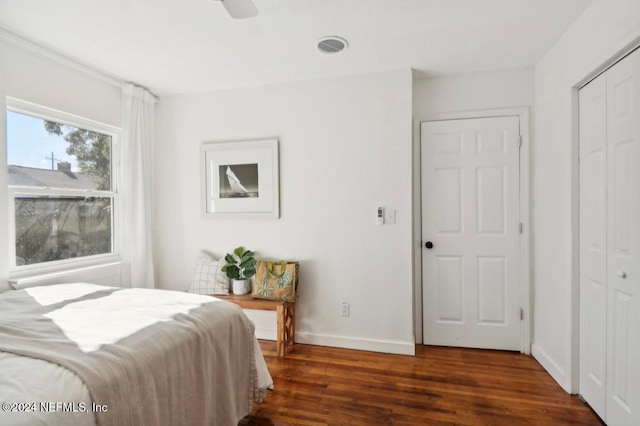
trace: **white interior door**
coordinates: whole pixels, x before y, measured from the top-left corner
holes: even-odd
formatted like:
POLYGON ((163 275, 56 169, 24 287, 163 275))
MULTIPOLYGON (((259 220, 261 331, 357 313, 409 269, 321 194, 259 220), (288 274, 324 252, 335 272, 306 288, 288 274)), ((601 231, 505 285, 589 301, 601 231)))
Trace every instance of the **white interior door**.
POLYGON ((427 122, 421 123, 423 270, 423 340, 425 344, 496 349, 517 350, 521 348, 519 181, 519 117, 513 116, 427 122), (424 246, 431 243, 431 249, 424 246))
POLYGON ((581 89, 579 94, 580 124, 580 284, 581 325, 580 330, 580 390, 583 397, 600 417, 604 418, 606 399, 606 301, 607 196, 607 172, 606 75, 602 75, 581 89))

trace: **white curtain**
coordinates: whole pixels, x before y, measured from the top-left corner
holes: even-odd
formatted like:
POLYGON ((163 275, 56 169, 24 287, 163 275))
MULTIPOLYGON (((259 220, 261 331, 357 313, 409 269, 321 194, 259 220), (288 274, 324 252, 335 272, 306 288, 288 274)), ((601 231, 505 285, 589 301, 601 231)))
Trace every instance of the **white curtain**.
POLYGON ((123 286, 155 288, 154 275, 152 234, 153 178, 154 113, 155 97, 145 89, 131 84, 124 84, 123 89, 123 138, 120 149, 120 165, 118 179, 118 190, 120 194, 122 228, 123 286))

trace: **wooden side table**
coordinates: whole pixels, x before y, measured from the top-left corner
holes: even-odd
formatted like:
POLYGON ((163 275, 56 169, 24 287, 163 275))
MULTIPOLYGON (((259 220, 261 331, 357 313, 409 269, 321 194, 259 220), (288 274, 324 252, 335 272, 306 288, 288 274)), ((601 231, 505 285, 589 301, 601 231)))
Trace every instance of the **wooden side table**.
POLYGON ((295 303, 289 302, 259 299, 253 298, 251 294, 241 295, 230 294, 228 295, 214 295, 214 297, 233 303, 244 309, 276 311, 277 321, 277 356, 284 357, 293 349, 295 333, 295 303))

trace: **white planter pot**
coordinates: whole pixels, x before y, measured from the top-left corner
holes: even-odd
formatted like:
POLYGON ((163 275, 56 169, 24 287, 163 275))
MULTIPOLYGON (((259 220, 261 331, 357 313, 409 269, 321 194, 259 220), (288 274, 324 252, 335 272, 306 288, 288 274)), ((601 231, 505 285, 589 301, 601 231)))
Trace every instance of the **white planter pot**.
POLYGON ((247 279, 245 280, 232 280, 232 290, 234 294, 238 295, 242 295, 250 293, 252 289, 251 286, 251 281, 247 279))

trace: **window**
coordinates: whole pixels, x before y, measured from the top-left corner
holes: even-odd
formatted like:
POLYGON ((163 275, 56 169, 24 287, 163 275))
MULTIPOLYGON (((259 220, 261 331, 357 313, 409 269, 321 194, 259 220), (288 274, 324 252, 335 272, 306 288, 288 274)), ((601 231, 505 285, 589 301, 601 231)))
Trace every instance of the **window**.
POLYGON ((113 160, 117 130, 106 125, 13 99, 7 99, 8 108, 6 113, 8 178, 10 215, 10 251, 14 261, 13 266, 19 269, 34 265, 54 265, 53 262, 66 263, 115 254, 114 228, 117 198, 117 193, 114 186, 113 160))

